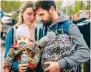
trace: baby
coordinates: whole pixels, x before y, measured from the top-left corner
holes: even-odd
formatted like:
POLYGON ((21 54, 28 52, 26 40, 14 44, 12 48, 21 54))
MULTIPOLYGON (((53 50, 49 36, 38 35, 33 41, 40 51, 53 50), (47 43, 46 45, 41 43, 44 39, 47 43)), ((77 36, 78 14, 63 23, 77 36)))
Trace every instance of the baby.
MULTIPOLYGON (((63 34, 63 32, 62 34, 63 30, 59 30, 55 32, 52 32, 52 31, 47 34, 47 35, 40 39, 39 44, 38 44, 42 50, 42 66, 44 70, 48 65, 44 65, 44 62, 49 61, 47 62, 53 61, 51 62, 55 61, 53 62, 58 61, 67 56, 70 56, 73 52, 74 54, 76 44, 73 43, 72 38, 73 37, 66 35, 68 34, 63 34)), ((66 70, 68 69, 65 70, 65 69, 61 72, 69 72, 69 70, 72 70, 70 69, 66 70)))
POLYGON ((13 60, 18 60, 19 63, 28 63, 29 68, 32 70, 34 70, 34 69, 37 65, 40 59, 40 50, 37 45, 35 42, 34 44, 34 42, 31 38, 30 33, 28 29, 27 25, 23 24, 19 26, 16 30, 15 34, 15 38, 16 42, 12 45, 6 57, 4 65, 4 72, 9 72, 11 69, 11 67, 13 60))

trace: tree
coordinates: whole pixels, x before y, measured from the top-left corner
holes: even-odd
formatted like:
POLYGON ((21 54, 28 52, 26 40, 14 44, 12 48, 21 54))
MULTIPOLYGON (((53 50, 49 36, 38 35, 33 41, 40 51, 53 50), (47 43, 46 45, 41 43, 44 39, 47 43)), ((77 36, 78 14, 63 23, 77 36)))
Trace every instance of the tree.
POLYGON ((62 1, 58 0, 57 1, 55 0, 56 5, 56 9, 57 11, 61 11, 61 7, 63 3, 62 1))
POLYGON ((13 9, 17 9, 15 10, 19 9, 19 8, 22 3, 23 2, 17 1, 1 1, 1 7, 3 11, 8 12, 12 11, 13 9))

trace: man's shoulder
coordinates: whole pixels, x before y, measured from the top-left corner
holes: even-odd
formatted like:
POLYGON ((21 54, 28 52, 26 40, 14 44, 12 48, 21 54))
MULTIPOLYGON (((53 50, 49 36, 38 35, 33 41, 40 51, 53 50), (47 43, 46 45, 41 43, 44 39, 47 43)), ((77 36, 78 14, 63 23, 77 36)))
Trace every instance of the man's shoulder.
POLYGON ((69 26, 74 23, 70 20, 66 20, 68 21, 65 21, 58 23, 60 27, 62 25, 67 26, 69 26))
POLYGON ((58 24, 58 28, 61 29, 63 29, 68 32, 71 25, 73 25, 73 22, 70 20, 66 20, 68 21, 65 21, 61 23, 58 24))

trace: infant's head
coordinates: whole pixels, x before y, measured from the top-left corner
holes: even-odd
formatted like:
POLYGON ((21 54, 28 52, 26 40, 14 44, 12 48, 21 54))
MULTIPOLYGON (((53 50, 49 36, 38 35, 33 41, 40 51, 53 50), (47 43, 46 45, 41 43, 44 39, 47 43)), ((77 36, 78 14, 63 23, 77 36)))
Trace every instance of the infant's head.
POLYGON ((45 47, 49 41, 55 37, 56 35, 56 33, 52 31, 51 30, 48 34, 40 39, 38 45, 41 47, 45 47))
POLYGON ((33 43, 33 40, 31 39, 30 32, 27 26, 28 25, 23 24, 19 26, 16 31, 15 36, 17 44, 22 45, 20 46, 28 45, 33 43))

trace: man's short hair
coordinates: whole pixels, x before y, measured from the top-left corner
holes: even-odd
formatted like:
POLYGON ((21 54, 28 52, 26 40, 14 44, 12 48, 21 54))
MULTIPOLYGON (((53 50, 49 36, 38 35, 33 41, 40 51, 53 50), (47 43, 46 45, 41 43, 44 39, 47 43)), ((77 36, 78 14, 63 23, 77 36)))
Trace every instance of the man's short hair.
POLYGON ((46 10, 49 10, 52 5, 55 9, 56 11, 56 6, 54 1, 52 0, 48 1, 42 0, 38 0, 40 1, 36 1, 36 4, 35 2, 34 7, 35 11, 40 8, 42 8, 46 10))

